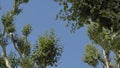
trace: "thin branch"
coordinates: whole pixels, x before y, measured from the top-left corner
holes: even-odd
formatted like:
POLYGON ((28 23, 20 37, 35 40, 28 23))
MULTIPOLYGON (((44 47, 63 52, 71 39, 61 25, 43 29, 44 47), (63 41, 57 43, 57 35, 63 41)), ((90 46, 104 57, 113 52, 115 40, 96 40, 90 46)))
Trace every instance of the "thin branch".
POLYGON ((22 54, 18 48, 14 41, 14 38, 12 34, 11 36, 11 40, 13 44, 15 49, 16 49, 19 54, 20 58, 23 60, 22 54))
POLYGON ((0 44, 2 48, 2 55, 6 65, 8 68, 12 68, 10 63, 7 57, 6 50, 3 40, 5 35, 5 26, 2 34, 2 39, 0 40, 0 44))

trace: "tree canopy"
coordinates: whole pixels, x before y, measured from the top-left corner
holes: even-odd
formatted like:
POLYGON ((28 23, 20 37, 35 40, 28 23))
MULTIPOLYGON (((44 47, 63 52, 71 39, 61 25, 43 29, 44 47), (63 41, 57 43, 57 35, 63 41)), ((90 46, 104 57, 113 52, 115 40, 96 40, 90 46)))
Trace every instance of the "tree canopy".
POLYGON ((113 52, 116 56, 114 57, 117 57, 117 67, 119 68, 120 66, 120 62, 119 58, 120 58, 119 52, 120 36, 120 0, 55 0, 53 1, 57 2, 63 7, 56 16, 58 20, 60 18, 61 20, 68 21, 67 26, 71 26, 72 30, 75 31, 76 29, 80 29, 82 26, 87 25, 88 31, 88 35, 91 40, 97 45, 98 45, 102 48, 103 52, 103 54, 102 52, 103 58, 101 55, 95 59, 97 53, 98 56, 99 52, 99 50, 98 50, 93 46, 87 45, 86 47, 86 51, 84 57, 84 62, 89 64, 91 66, 95 67, 99 60, 102 63, 104 68, 109 68, 114 67, 110 64, 112 64, 112 62, 110 58, 110 53, 113 52), (95 49, 97 52, 96 54, 95 49), (94 55, 94 59, 93 57, 94 55))
POLYGON ((0 57, 0 67, 5 68, 14 68, 20 66, 18 67, 27 68, 46 68, 48 66, 57 66, 57 62, 58 62, 62 54, 63 50, 62 44, 60 43, 59 38, 57 38, 53 30, 49 33, 42 36, 41 35, 36 44, 37 45, 34 45, 32 44, 30 39, 29 38, 30 33, 31 35, 32 30, 32 26, 29 24, 25 25, 21 31, 22 35, 19 35, 17 32, 15 19, 17 15, 21 15, 19 14, 21 13, 23 9, 19 7, 21 6, 19 5, 25 4, 23 3, 27 3, 30 1, 28 0, 12 0, 15 2, 11 4, 13 5, 13 6, 11 10, 9 10, 4 14, 2 15, 1 20, 2 27, 0 29, 1 30, 0 33, 0 46, 2 49, 2 55, 0 57), (8 55, 7 51, 6 50, 6 46, 12 46, 13 44, 13 48, 17 51, 12 53, 12 54, 14 53, 18 55, 14 56, 14 55, 12 56, 8 55))
POLYGON ((106 27, 108 29, 113 29, 114 31, 115 32, 119 30, 120 28, 120 23, 119 25, 120 19, 120 0, 53 0, 55 1, 59 3, 59 4, 63 6, 63 10, 62 8, 57 16, 59 18, 63 20, 67 20, 68 21, 68 25, 72 26, 72 28, 73 30, 78 29, 84 25, 85 24, 89 24, 89 22, 93 21, 94 23, 98 23, 101 25, 99 26, 106 27))
POLYGON ((41 64, 43 68, 47 66, 57 66, 57 63, 61 56, 61 54, 63 51, 62 52, 63 48, 62 44, 59 43, 59 39, 55 36, 54 31, 51 31, 49 35, 48 34, 44 34, 44 35, 39 37, 37 44, 36 42, 36 47, 34 51, 32 57, 33 55, 33 58, 38 65, 40 65, 41 64))

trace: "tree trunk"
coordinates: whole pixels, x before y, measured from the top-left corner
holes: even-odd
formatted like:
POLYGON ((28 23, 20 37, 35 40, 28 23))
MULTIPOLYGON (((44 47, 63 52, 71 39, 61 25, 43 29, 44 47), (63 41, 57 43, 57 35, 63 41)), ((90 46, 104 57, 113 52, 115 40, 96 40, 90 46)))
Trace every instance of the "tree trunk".
POLYGON ((44 65, 40 65, 40 68, 46 68, 46 66, 44 65))
POLYGON ((46 64, 42 63, 41 65, 40 63, 40 68, 46 68, 46 64))
POLYGON ((40 63, 40 68, 46 68, 46 65, 45 60, 44 58, 41 64, 40 63))
POLYGON ((5 62, 7 68, 12 68, 12 67, 7 57, 6 50, 6 48, 3 41, 5 33, 5 26, 2 34, 2 38, 1 36, 2 39, 0 40, 0 44, 2 48, 2 55, 3 59, 5 62))
POLYGON ((42 64, 41 66, 40 64, 40 68, 43 68, 42 64))
POLYGON ((95 65, 93 68, 97 68, 95 65))
POLYGON ((105 62, 105 66, 103 67, 107 68, 110 68, 110 62, 109 55, 109 51, 103 50, 103 54, 105 62))
POLYGON ((120 58, 117 64, 118 68, 120 68, 120 58))
POLYGON ((118 68, 120 68, 120 51, 119 50, 117 54, 118 58, 117 63, 118 68))
POLYGON ((8 68, 12 68, 10 63, 7 57, 6 53, 6 49, 4 45, 1 45, 2 49, 2 56, 4 60, 7 67, 8 68))

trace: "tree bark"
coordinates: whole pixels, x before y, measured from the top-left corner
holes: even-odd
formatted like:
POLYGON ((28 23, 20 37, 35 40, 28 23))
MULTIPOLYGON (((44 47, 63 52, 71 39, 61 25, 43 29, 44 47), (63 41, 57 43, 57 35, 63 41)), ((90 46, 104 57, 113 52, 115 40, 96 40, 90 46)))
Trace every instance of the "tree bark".
POLYGON ((5 46, 1 45, 2 49, 2 56, 4 60, 7 67, 8 68, 12 68, 10 63, 8 59, 6 54, 6 50, 5 46))
POLYGON ((7 67, 8 68, 12 68, 12 67, 10 63, 8 57, 7 59, 6 48, 3 41, 5 34, 5 29, 6 31, 5 26, 3 23, 4 27, 4 29, 2 35, 1 39, 2 38, 0 41, 0 44, 2 48, 2 54, 3 60, 4 60, 7 67))
POLYGON ((103 49, 103 54, 105 62, 105 66, 103 67, 107 68, 110 68, 110 60, 109 56, 110 52, 108 51, 103 49))
POLYGON ((120 68, 120 52, 119 50, 117 54, 118 58, 117 63, 117 67, 120 68))
POLYGON ((46 65, 42 64, 41 63, 40 68, 46 68, 46 65))
POLYGON ((118 68, 120 68, 120 59, 119 59, 117 64, 118 68))

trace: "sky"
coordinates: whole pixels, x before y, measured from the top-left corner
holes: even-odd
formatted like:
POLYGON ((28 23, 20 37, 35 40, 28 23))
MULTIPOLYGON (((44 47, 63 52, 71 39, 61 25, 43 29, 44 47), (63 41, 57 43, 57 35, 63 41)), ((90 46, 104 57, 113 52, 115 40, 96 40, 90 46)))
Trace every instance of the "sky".
MULTIPOLYGON (((56 15, 59 11, 61 7, 56 3, 52 0, 29 0, 31 1, 27 4, 26 4, 19 6, 23 8, 23 12, 18 16, 15 18, 15 22, 18 34, 21 34, 20 30, 21 30, 24 25, 28 24, 28 23, 32 25, 32 32, 29 38, 32 43, 35 44, 35 42, 38 38, 40 34, 41 35, 45 33, 45 31, 50 31, 52 27, 53 28, 54 28, 56 36, 60 38, 60 41, 63 45, 64 43, 64 51, 60 60, 58 64, 58 67, 54 67, 57 68, 92 68, 82 61, 85 49, 85 46, 86 44, 92 42, 89 39, 88 35, 87 37, 87 31, 86 27, 83 27, 75 32, 74 34, 72 33, 70 33, 70 27, 65 27, 66 22, 64 21, 54 19, 56 18, 56 15)), ((11 0, 0 0, 0 6, 2 7, 2 11, 0 11, 0 15, 7 13, 4 11, 11 9, 10 7, 11 7, 13 1, 11 0)), ((12 48, 8 48, 7 51, 12 51, 10 50, 16 51, 12 48)), ((54 68, 52 67, 47 67, 50 68, 54 68)))

